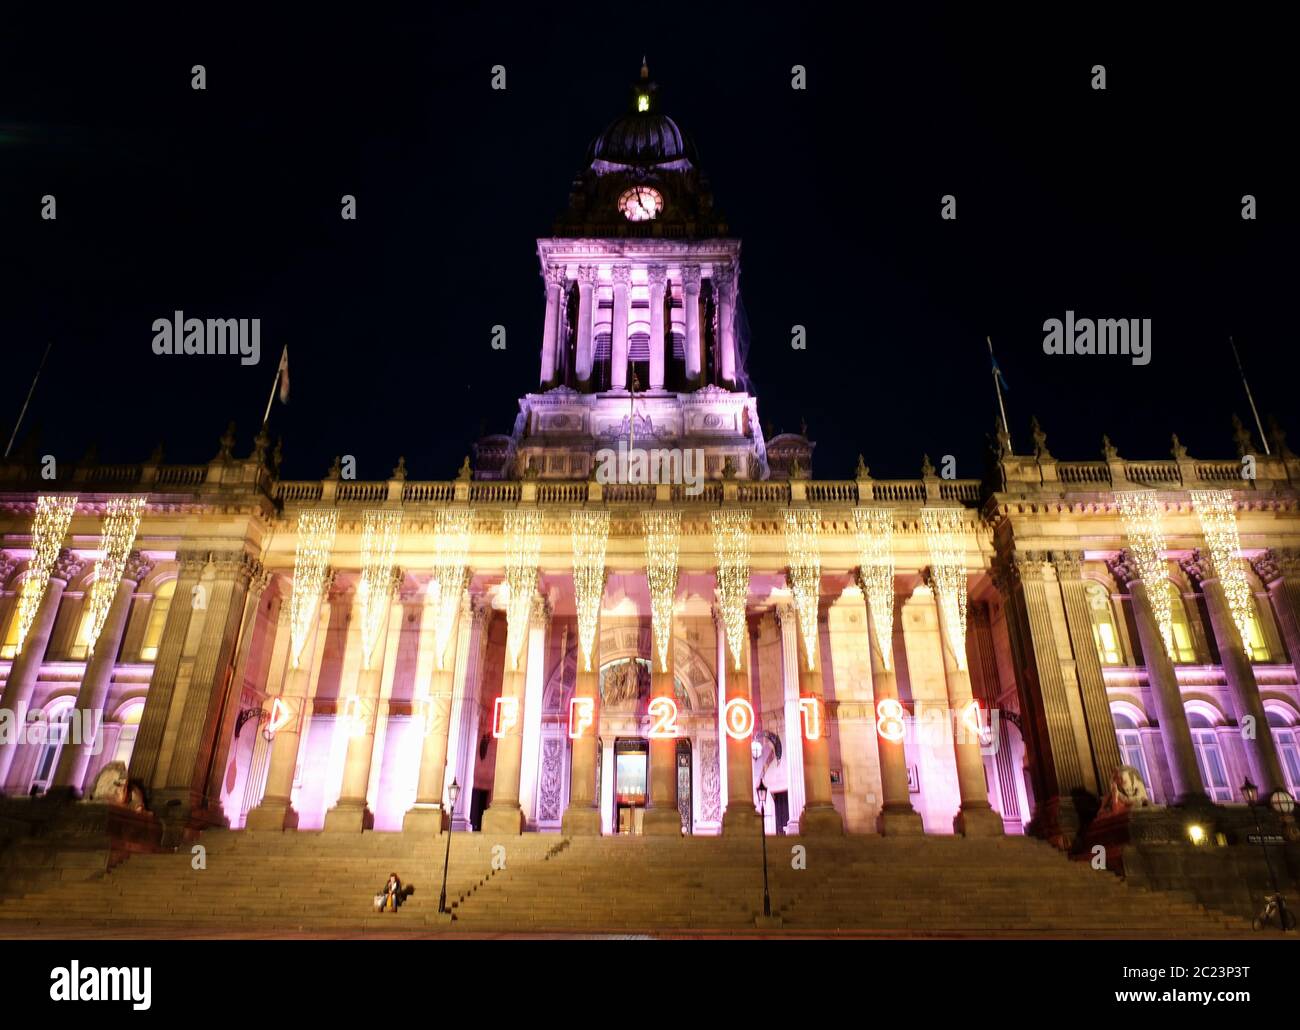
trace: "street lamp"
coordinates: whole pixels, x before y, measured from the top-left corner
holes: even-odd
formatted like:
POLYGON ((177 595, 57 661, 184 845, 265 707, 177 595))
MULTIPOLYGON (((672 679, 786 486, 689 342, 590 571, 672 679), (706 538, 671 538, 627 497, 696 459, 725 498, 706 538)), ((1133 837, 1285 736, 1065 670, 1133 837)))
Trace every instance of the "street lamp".
MULTIPOLYGON (((771 918, 771 908, 766 847, 765 818, 766 802, 769 790, 761 776, 757 789, 757 793, 759 804, 759 824, 762 847, 764 883, 763 908, 763 914, 765 918, 771 918)), ((761 758, 762 752, 762 743, 756 736, 751 743, 751 752, 755 762, 761 758)))
MULTIPOLYGON (((447 883, 451 834, 451 820, 448 819, 447 835, 441 891, 438 910, 440 914, 448 912, 446 904, 447 883)), ((453 782, 448 788, 448 798, 453 816, 457 799, 460 792, 460 787, 454 777, 453 782)))
MULTIPOLYGON (((1253 922, 1255 929, 1259 929, 1272 921, 1272 916, 1276 912, 1280 927, 1285 931, 1294 927, 1296 917, 1287 911, 1284 898, 1279 890, 1261 825, 1258 809, 1258 787, 1247 777, 1241 788, 1242 795, 1251 809, 1255 821, 1260 844, 1263 849, 1272 891, 1266 898, 1265 908, 1253 922)), ((1268 799, 1269 806, 1280 816, 1285 816, 1294 810, 1295 801, 1287 791, 1280 789, 1273 792, 1268 799)))

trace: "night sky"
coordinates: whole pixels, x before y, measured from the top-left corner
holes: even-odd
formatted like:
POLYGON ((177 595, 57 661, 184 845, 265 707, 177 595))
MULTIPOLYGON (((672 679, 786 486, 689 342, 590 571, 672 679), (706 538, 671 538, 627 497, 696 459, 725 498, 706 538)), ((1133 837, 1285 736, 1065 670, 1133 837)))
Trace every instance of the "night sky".
POLYGON ((510 432, 519 396, 536 384, 544 300, 534 240, 549 233, 592 138, 624 108, 644 52, 665 110, 696 143, 719 208, 744 243, 740 292, 752 339, 749 366, 765 428, 792 431, 806 418, 819 478, 850 477, 859 451, 877 476, 917 476, 922 456, 956 455, 958 476, 977 476, 996 410, 984 337, 991 334, 1011 390, 1006 399, 1017 450, 1027 451, 1029 416, 1038 414, 1057 458, 1096 459, 1105 432, 1126 457, 1165 458, 1175 430, 1194 457, 1233 455, 1230 414, 1250 417, 1226 338, 1236 336, 1260 407, 1300 436, 1286 399, 1295 389, 1297 233, 1293 35, 1247 7, 1187 27, 1181 7, 1149 25, 1086 7, 1053 21, 976 8, 906 17, 792 3, 770 14, 752 5, 538 5, 471 15, 418 4, 405 16, 373 14, 363 4, 244 15, 227 5, 157 17, 39 8, 9 15, 0 43, 0 428, 6 441, 47 341, 55 348, 23 429, 39 433, 39 451, 73 463, 96 441, 101 461, 142 461, 160 440, 171 462, 207 461, 228 421, 238 423, 237 455, 248 453, 284 342, 291 350, 292 403, 273 410, 271 434, 284 436, 286 478, 320 478, 336 454, 356 455, 359 479, 384 479, 402 454, 413 478, 449 479, 481 432, 510 432), (250 368, 229 357, 155 357, 151 322, 178 309, 197 317, 260 317, 263 362, 250 368), (1042 322, 1069 309, 1082 316, 1153 319, 1153 361, 1139 368, 1123 357, 1045 356, 1042 322), (939 219, 942 194, 957 196, 957 221, 939 219), (341 195, 357 196, 358 220, 340 219, 341 195), (41 195, 57 196, 57 221, 40 219, 41 195), (207 91, 191 90, 191 65, 206 65, 207 91), (492 325, 507 326, 507 351, 491 350, 492 325), (793 64, 806 65, 809 89, 791 90, 793 64), (1257 196, 1258 220, 1241 220, 1244 193, 1257 196), (507 90, 490 89, 492 65, 507 67, 507 90), (794 324, 807 327, 808 350, 790 349, 794 324), (1107 90, 1089 88, 1096 63, 1106 65, 1107 90))

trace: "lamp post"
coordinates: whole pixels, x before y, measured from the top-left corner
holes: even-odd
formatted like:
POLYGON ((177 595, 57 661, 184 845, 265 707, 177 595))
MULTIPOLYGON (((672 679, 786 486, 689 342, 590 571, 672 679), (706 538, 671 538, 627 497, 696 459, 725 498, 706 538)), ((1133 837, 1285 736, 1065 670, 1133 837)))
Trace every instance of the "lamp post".
MULTIPOLYGON (((1277 913, 1279 925, 1285 931, 1295 927, 1295 917, 1286 908, 1285 901, 1278 887, 1261 824, 1258 809, 1258 787, 1247 777, 1241 788, 1241 793, 1251 809, 1266 861, 1272 892, 1266 899, 1265 908, 1254 921, 1254 928, 1259 929, 1271 922, 1273 914, 1277 913)), ((1295 801, 1287 791, 1280 788, 1271 794, 1268 800, 1269 807, 1280 817, 1285 817, 1294 810, 1295 801)))
MULTIPOLYGON (((448 819, 447 835, 441 891, 438 910, 440 914, 448 912, 446 904, 447 883, 451 834, 451 819, 448 819)), ((456 802, 461 788, 454 777, 453 782, 448 788, 448 795, 451 811, 454 815, 456 802)))
MULTIPOLYGON (((759 824, 762 847, 764 883, 763 902, 763 914, 765 918, 771 918, 771 912, 766 845, 765 822, 765 811, 768 792, 765 782, 760 775, 757 791, 759 806, 759 824)), ((756 763, 762 757, 762 742, 757 738, 753 738, 751 745, 751 752, 756 763)))

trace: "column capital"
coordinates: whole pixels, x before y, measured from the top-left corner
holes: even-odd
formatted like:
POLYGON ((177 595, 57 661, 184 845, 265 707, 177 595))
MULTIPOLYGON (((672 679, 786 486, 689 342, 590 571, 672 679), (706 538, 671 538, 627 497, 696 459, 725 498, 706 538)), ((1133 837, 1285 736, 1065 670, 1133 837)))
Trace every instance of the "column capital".
POLYGON ((1083 552, 1078 550, 1052 550, 1050 554, 1050 559, 1056 570, 1058 580, 1080 580, 1082 576, 1082 565, 1084 558, 1083 552))
POLYGON ((138 584, 146 578, 154 567, 154 563, 138 551, 131 551, 123 568, 122 579, 131 581, 138 584))
POLYGON ((60 580, 66 584, 72 581, 84 570, 87 563, 66 548, 62 548, 50 573, 50 578, 60 580))
POLYGON ((611 270, 611 277, 612 281, 615 286, 629 286, 631 282, 631 266, 628 264, 615 264, 611 270))
POLYGON ((176 552, 176 560, 180 567, 181 575, 200 576, 209 561, 209 552, 202 550, 192 549, 176 552))
POLYGON ((1120 588, 1128 590, 1133 582, 1141 582, 1139 571, 1131 553, 1128 549, 1124 549, 1106 562, 1108 570, 1120 588))
POLYGON ((215 566, 215 572, 218 578, 247 583, 263 572, 262 563, 254 556, 242 549, 214 553, 208 557, 215 566))
POLYGON ((735 279, 735 271, 733 267, 728 264, 714 266, 712 276, 715 283, 720 289, 726 290, 733 286, 735 279))
POLYGON ((566 280, 566 268, 562 265, 548 267, 544 275, 545 281, 548 287, 561 288, 564 284, 566 280))
POLYGON ((648 283, 653 287, 662 287, 665 285, 667 276, 667 266, 660 264, 650 264, 647 269, 647 275, 648 283))
POLYGON ((598 276, 598 267, 589 265, 581 265, 578 270, 577 280, 580 287, 586 287, 589 289, 597 282, 598 276))
POLYGON ((4 585, 17 567, 18 561, 13 555, 6 551, 0 551, 0 585, 4 585))
POLYGON ((683 288, 686 292, 696 293, 699 291, 701 283, 701 268, 697 265, 685 265, 681 268, 683 288))
POLYGON ((779 628, 783 631, 787 628, 787 623, 791 630, 797 630, 797 614, 795 606, 791 603, 781 603, 774 607, 773 612, 779 628))
POLYGON ((1217 578, 1217 573, 1210 558, 1198 549, 1189 557, 1179 560, 1179 566, 1188 576, 1192 583, 1203 589, 1206 582, 1217 578))
POLYGON ((549 601, 543 595, 536 594, 532 600, 529 623, 531 627, 536 627, 544 629, 548 628, 553 616, 553 609, 549 601))
POLYGON ((1269 585, 1286 576, 1294 576, 1300 573, 1300 560, 1293 552, 1270 549, 1250 560, 1252 567, 1263 583, 1269 585))

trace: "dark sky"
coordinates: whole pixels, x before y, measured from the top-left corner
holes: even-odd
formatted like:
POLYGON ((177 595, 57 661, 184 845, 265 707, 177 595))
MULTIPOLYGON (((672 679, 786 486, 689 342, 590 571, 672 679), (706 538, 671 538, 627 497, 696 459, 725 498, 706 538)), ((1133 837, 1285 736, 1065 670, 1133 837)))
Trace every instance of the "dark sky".
POLYGON ((1091 6, 1051 16, 991 13, 988 4, 906 17, 792 3, 769 15, 754 5, 491 6, 491 13, 448 13, 420 3, 405 17, 331 5, 278 16, 210 4, 207 14, 86 14, 47 5, 8 18, 0 45, 0 423, 6 440, 46 342, 56 345, 28 417, 44 451, 74 462, 96 440, 102 460, 141 461, 160 439, 171 461, 207 461, 228 419, 239 423, 238 454, 248 452, 283 342, 290 344, 293 397, 271 416, 290 478, 319 478, 335 454, 355 454, 360 478, 384 478, 402 453, 414 478, 450 478, 479 432, 509 432, 520 395, 536 383, 543 305, 534 238, 548 234, 591 139, 622 110, 644 50, 665 109, 696 142, 719 206, 744 244, 741 292, 753 343, 749 361, 764 425, 792 431, 806 418, 820 478, 849 477, 859 450, 878 476, 916 476, 922 453, 957 455, 959 475, 976 475, 995 410, 983 337, 991 333, 1011 389, 1006 401, 1019 450, 1037 413, 1059 458, 1096 458, 1103 432, 1129 457, 1165 457, 1175 430, 1194 456, 1231 455, 1230 413, 1249 415, 1226 341, 1236 335, 1261 407, 1300 435, 1293 413, 1297 231, 1293 33, 1264 12, 1238 7, 1212 21, 1177 8, 1147 24, 1091 6), (199 317, 261 317, 263 364, 248 369, 229 357, 155 357, 151 322, 178 309, 199 317), (1151 317, 1154 359, 1044 356, 1042 322, 1069 309, 1093 317, 1151 317), (343 193, 358 197, 358 221, 338 217, 343 193), (939 219, 941 194, 957 196, 957 221, 939 219), (40 196, 57 196, 57 222, 40 220, 40 196), (1242 194, 1257 195, 1259 220, 1240 219, 1242 194), (207 66, 207 91, 189 88, 193 64, 207 66), (809 89, 790 89, 793 64, 806 65, 809 89), (508 350, 491 350, 492 325, 507 326, 508 350), (1106 65, 1107 90, 1090 89, 1091 66, 1106 65), (793 324, 807 327, 808 350, 789 347, 793 324), (507 67, 507 91, 489 88, 495 64, 507 67))

